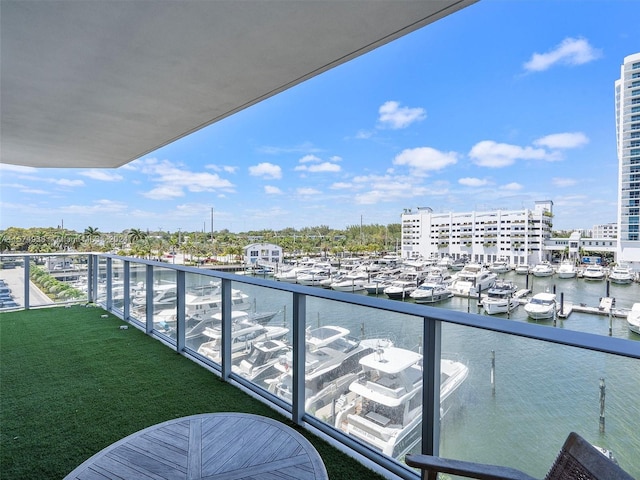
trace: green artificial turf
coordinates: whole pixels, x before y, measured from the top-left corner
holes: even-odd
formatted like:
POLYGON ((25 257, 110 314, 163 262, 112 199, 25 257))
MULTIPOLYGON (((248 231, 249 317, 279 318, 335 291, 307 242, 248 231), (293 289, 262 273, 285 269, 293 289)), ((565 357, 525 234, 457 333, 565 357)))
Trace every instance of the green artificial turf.
MULTIPOLYGON (((120 329, 121 320, 95 307, 75 306, 32 310, 0 314, 0 476, 3 480, 18 479, 60 479, 88 458, 112 443, 143 428, 174 418, 208 412, 236 411, 268 416, 294 426, 275 411, 135 328, 120 329)), ((330 479, 383 478, 306 431, 297 429, 312 442, 323 457, 330 479)))

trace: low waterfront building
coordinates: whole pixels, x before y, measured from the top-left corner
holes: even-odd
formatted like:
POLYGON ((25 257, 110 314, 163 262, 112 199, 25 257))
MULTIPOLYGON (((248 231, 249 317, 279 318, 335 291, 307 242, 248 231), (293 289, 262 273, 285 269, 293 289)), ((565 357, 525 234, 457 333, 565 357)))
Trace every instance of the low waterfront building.
POLYGON ((282 247, 269 243, 254 243, 244 247, 243 251, 244 253, 244 261, 245 265, 252 265, 257 263, 276 264, 282 262, 283 254, 282 247))
POLYGON ((551 236, 553 213, 553 201, 536 201, 533 209, 481 211, 458 213, 434 213, 432 209, 427 207, 418 207, 416 211, 407 208, 402 215, 402 258, 431 257, 442 257, 449 256, 455 259, 466 256, 475 262, 488 263, 504 257, 512 265, 525 264, 536 264, 549 258, 551 253, 544 248, 546 242, 551 236))

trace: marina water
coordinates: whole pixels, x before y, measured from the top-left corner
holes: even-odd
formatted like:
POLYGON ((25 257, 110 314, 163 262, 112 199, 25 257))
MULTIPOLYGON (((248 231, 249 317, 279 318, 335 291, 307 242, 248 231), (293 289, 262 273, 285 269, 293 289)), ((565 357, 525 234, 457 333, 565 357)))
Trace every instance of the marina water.
MULTIPOLYGON (((640 367, 637 361, 473 328, 444 324, 442 330, 442 356, 459 358, 469 366, 469 375, 459 394, 459 404, 447 413, 441 423, 440 456, 516 467, 538 477, 543 477, 570 431, 576 431, 592 443, 612 450, 622 467, 635 477, 640 478, 640 367), (605 387, 605 431, 600 433, 600 408, 601 378, 605 387), (495 368, 492 385, 492 356, 495 356, 495 368)), ((422 342, 422 321, 418 318, 307 297, 307 328, 319 325, 339 325, 350 329, 354 336, 391 338, 399 347, 418 350, 422 342)), ((606 293, 606 281, 590 282, 580 278, 528 277, 529 287, 535 293, 555 290, 558 296, 563 292, 565 302, 597 306, 606 293)), ((558 319, 555 327, 552 320, 538 322, 542 328, 558 328, 608 335, 610 326, 612 336, 637 341, 640 350, 640 337, 628 330, 625 318, 573 312, 567 319, 558 319)), ((289 297, 279 292, 234 282, 234 286, 255 298, 257 311, 282 310, 271 322, 291 322, 290 307, 285 305, 289 297)), ((615 309, 630 309, 634 302, 640 302, 640 283, 627 285, 610 284, 608 294, 616 299, 615 309)), ((477 306, 477 298, 454 297, 441 303, 437 307, 484 314, 477 306)), ((507 321, 529 322, 522 306, 509 314, 499 315, 507 321)), ((502 276, 525 289, 526 276, 511 272, 502 276)))

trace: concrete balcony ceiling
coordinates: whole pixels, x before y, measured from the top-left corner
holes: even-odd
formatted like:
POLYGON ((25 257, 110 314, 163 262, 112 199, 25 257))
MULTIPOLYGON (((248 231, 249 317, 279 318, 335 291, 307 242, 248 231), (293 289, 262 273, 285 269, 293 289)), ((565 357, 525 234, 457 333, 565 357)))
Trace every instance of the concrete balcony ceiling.
POLYGON ((1 163, 38 167, 118 167, 200 129, 471 4, 477 0, 360 0, 356 1, 284 0, 165 0, 155 1, 1 0, 0 5, 0 135, 1 163))

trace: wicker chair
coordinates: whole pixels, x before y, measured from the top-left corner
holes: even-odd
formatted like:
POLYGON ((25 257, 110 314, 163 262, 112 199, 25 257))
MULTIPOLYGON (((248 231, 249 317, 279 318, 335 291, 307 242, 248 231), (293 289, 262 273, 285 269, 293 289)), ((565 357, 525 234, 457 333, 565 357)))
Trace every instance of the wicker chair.
MULTIPOLYGON (((632 477, 576 433, 572 432, 566 440, 554 463, 546 476, 544 480, 634 480, 632 477)), ((406 455, 406 464, 412 467, 420 468, 423 472, 422 477, 428 480, 436 480, 438 472, 485 480, 535 480, 534 478, 518 470, 506 467, 481 464, 426 455, 406 455)))

